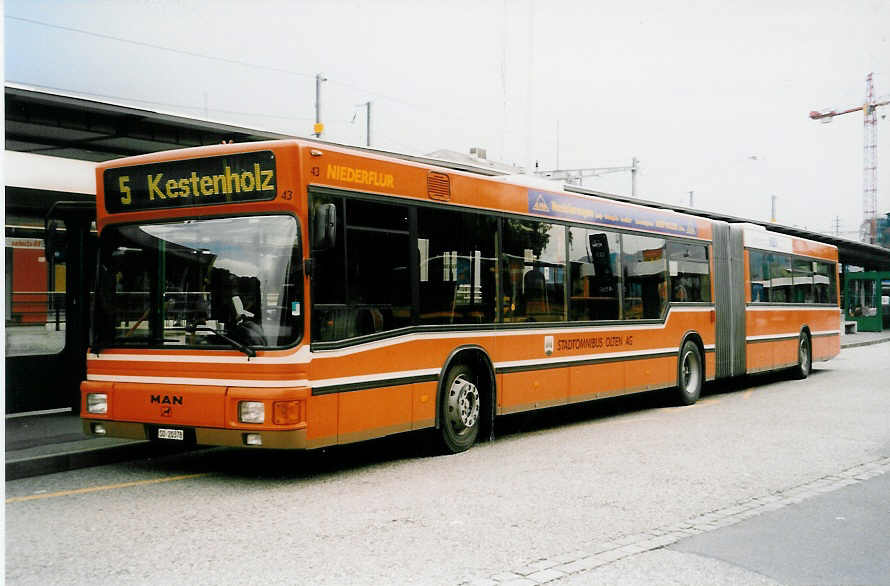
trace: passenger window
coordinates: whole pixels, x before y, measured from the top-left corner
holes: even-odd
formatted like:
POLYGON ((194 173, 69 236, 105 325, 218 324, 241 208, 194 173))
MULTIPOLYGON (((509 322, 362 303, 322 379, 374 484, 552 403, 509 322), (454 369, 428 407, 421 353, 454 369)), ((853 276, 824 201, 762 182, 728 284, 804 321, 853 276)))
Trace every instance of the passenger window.
POLYGON ((667 271, 664 239, 633 235, 623 235, 621 240, 622 266, 624 281, 624 319, 657 319, 661 317, 667 302, 667 271))
POLYGON ((835 284, 835 267, 834 263, 817 262, 813 277, 814 281, 814 297, 816 303, 837 303, 835 284))
POLYGON ((347 227, 347 277, 348 289, 347 304, 355 330, 353 335, 367 335, 411 325, 411 302, 409 270, 409 234, 386 233, 347 227))
POLYGON ((770 302, 769 256, 766 253, 750 250, 749 254, 751 298, 751 302, 770 302))
POLYGON ((787 303, 792 301, 792 266, 790 257, 780 254, 772 254, 770 258, 771 302, 787 303))
POLYGON ((678 302, 710 302, 710 270, 707 246, 703 245, 670 241, 668 245, 668 259, 671 287, 671 301, 678 302))
MULTIPOLYGON (((309 224, 312 231, 315 227, 315 212, 322 204, 334 204, 336 211, 336 240, 332 248, 312 251, 313 265, 312 283, 313 303, 332 304, 344 304, 346 300, 346 290, 344 285, 346 272, 345 264, 344 207, 342 197, 314 196, 312 205, 313 213, 309 224)), ((316 341, 319 332, 313 331, 316 341)), ((314 231, 311 235, 310 242, 314 237, 314 231)), ((313 319, 313 326, 318 325, 313 319)))
POLYGON ((569 267, 571 279, 571 290, 569 302, 569 320, 574 321, 599 320, 616 320, 620 318, 620 303, 619 292, 621 271, 620 266, 620 235, 610 232, 573 227, 569 229, 569 267))
POLYGON ((565 227, 536 221, 505 219, 503 225, 503 313, 505 322, 543 321, 547 322, 565 320, 565 227))
POLYGON ((323 203, 334 203, 337 210, 337 238, 334 247, 321 251, 313 251, 312 293, 313 297, 312 329, 314 341, 334 341, 383 332, 412 324, 410 273, 410 252, 407 207, 359 200, 344 200, 338 197, 314 196, 313 203, 314 208, 323 203))
POLYGON ((793 284, 793 303, 811 303, 815 302, 813 290, 814 280, 813 261, 801 259, 794 259, 792 276, 793 284))
POLYGON ((418 318, 420 324, 491 323, 496 320, 496 258, 497 220, 493 217, 476 214, 425 208, 418 208, 419 309, 418 318))

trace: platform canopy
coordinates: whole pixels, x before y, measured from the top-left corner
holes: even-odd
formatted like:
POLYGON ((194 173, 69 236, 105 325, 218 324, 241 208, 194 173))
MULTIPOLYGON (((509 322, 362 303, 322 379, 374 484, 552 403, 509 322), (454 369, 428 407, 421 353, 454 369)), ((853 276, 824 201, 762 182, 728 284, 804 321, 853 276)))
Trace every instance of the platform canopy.
POLYGON ((173 149, 214 144, 224 141, 245 142, 289 138, 293 136, 155 111, 72 94, 7 83, 5 89, 6 150, 97 162, 128 156, 173 149))

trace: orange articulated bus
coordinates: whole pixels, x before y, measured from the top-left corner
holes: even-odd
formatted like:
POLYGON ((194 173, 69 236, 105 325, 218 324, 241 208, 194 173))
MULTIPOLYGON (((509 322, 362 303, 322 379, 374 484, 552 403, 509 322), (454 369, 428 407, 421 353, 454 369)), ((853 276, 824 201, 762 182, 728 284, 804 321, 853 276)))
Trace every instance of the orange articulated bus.
POLYGON ((91 344, 82 391, 82 418, 87 434, 213 445, 278 448, 315 448, 434 427, 444 450, 458 453, 492 432, 495 416, 657 389, 671 389, 679 405, 697 401, 703 381, 789 367, 805 378, 814 360, 827 360, 840 352, 836 248, 770 232, 757 226, 721 222, 549 188, 529 187, 516 179, 404 157, 299 140, 195 148, 112 161, 97 167, 97 210, 100 250, 91 344))

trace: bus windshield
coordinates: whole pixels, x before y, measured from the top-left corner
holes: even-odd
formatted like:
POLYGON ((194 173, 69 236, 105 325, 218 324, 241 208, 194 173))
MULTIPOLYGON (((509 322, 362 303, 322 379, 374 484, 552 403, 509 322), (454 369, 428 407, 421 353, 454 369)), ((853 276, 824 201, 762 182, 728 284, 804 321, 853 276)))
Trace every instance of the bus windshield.
POLYGON ((109 347, 233 347, 252 355, 254 348, 290 347, 301 338, 303 314, 302 274, 299 229, 296 219, 290 216, 252 216, 110 226, 100 236, 99 272, 93 323, 93 351, 109 347))

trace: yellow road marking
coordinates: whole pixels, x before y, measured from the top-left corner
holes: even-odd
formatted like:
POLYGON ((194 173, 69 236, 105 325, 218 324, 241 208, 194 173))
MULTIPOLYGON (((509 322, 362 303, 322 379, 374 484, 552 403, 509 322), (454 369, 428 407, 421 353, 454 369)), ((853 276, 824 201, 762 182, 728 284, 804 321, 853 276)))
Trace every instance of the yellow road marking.
POLYGON ((105 485, 62 491, 51 493, 8 498, 5 502, 10 503, 82 494, 108 490, 155 484, 189 479, 201 477, 209 475, 209 473, 200 473, 196 474, 184 475, 121 483, 110 485, 105 485))

